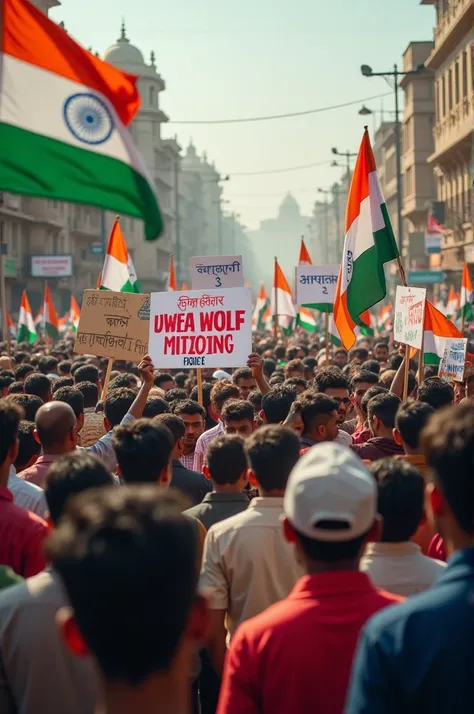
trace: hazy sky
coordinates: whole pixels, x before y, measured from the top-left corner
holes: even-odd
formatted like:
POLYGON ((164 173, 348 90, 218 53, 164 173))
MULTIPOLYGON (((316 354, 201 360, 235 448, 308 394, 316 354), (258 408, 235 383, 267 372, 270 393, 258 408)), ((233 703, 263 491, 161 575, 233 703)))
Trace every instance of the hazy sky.
POLYGON ((391 68, 401 57, 410 40, 431 40, 435 14, 432 7, 419 5, 420 0, 205 0, 167 0, 62 0, 62 5, 50 13, 56 21, 64 20, 69 33, 85 46, 91 46, 102 54, 119 36, 121 19, 125 19, 128 38, 144 52, 146 59, 154 49, 157 67, 168 85, 161 95, 161 107, 172 119, 163 132, 167 136, 176 134, 184 147, 191 136, 199 152, 205 149, 221 174, 230 174, 231 180, 225 184, 225 197, 231 201, 227 208, 241 213, 241 222, 254 229, 261 219, 273 216, 284 194, 291 190, 305 212, 310 214, 316 187, 326 187, 338 179, 342 170, 330 166, 332 146, 356 151, 366 122, 372 131, 372 118, 357 115, 361 104, 303 117, 251 123, 215 125, 174 125, 173 120, 201 120, 259 116, 315 109, 387 93, 387 97, 364 102, 379 114, 382 102, 385 110, 393 109, 393 91, 382 78, 362 78, 359 68, 364 62, 377 71, 391 68), (287 168, 323 162, 327 164, 303 170, 252 176, 237 174, 287 168))

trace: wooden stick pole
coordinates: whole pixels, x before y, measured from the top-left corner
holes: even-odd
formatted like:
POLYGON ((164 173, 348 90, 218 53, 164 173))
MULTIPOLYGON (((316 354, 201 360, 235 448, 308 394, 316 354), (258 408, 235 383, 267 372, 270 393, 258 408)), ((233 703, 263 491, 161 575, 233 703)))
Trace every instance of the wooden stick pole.
POLYGON ((197 368, 197 379, 198 397, 198 401, 201 406, 203 406, 203 387, 202 372, 202 368, 197 368))
POLYGON ((418 387, 422 383, 424 376, 424 364, 423 366, 424 358, 424 333, 423 331, 422 343, 421 348, 419 354, 418 377, 418 387))
POLYGON ((410 353, 410 349, 408 345, 406 345, 405 360, 404 378, 403 389, 403 401, 407 401, 408 391, 408 381, 409 371, 410 359, 409 355, 410 353))
POLYGON ((101 397, 102 401, 106 397, 111 374, 113 365, 113 358, 108 357, 108 363, 106 372, 103 385, 101 397))
POLYGON ((274 259, 274 303, 273 326, 273 335, 275 342, 278 337, 278 300, 277 277, 277 256, 274 259))
POLYGON ((329 313, 325 311, 325 349, 326 353, 325 358, 326 366, 329 366, 330 362, 329 355, 329 313))

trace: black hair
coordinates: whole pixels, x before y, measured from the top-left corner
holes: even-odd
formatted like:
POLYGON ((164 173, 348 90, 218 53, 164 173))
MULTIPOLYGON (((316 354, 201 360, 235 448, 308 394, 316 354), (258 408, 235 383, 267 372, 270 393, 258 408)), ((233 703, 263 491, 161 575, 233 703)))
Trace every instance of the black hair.
POLYGON ((113 391, 121 388, 132 389, 136 389, 138 381, 136 376, 131 373, 122 373, 115 377, 109 384, 109 391, 113 391))
POLYGON ((293 359, 286 363, 284 370, 286 375, 288 372, 292 371, 297 371, 301 373, 302 374, 304 374, 305 365, 301 359, 293 359))
POLYGON ((69 498, 90 489, 94 489, 114 485, 113 477, 100 459, 84 450, 78 450, 62 456, 53 462, 47 473, 45 479, 45 496, 51 520, 56 525, 63 514, 69 498))
POLYGON ((306 357, 302 360, 305 367, 306 368, 313 369, 313 371, 316 366, 317 368, 317 359, 313 357, 306 357))
POLYGON ((85 356, 79 356, 74 359, 74 361, 71 366, 71 374, 74 375, 76 370, 81 366, 85 364, 87 359, 85 356))
POLYGON ((343 373, 337 367, 326 367, 328 368, 323 368, 318 371, 312 381, 312 387, 316 392, 325 393, 327 389, 334 388, 338 388, 349 389, 349 382, 343 373))
POLYGON ((402 439, 410 448, 415 449, 420 446, 421 432, 427 424, 435 411, 433 407, 426 403, 409 399, 400 405, 397 412, 395 420, 395 425, 400 433, 402 439))
POLYGON ((154 385, 159 388, 161 384, 165 382, 171 382, 175 383, 175 381, 172 375, 168 373, 160 373, 154 376, 154 385))
POLYGON ((146 402, 143 412, 142 416, 151 419, 161 414, 170 412, 170 407, 168 402, 164 399, 160 397, 149 397, 146 402))
POLYGON ((351 358, 354 359, 358 359, 362 362, 366 361, 369 357, 369 353, 367 349, 362 347, 355 347, 351 352, 351 358))
POLYGON ((33 422, 22 420, 19 425, 18 431, 19 447, 19 452, 14 464, 17 472, 24 470, 26 468, 33 456, 41 454, 41 446, 35 438, 35 425, 33 422))
POLYGON ((200 415, 204 420, 205 416, 205 411, 203 407, 196 401, 189 399, 184 400, 173 403, 171 407, 171 411, 178 416, 183 414, 192 415, 200 415))
POLYGON ((72 364, 70 360, 63 360, 59 362, 58 367, 58 372, 67 376, 67 375, 71 374, 71 370, 72 364))
POLYGON ((311 391, 307 391, 301 395, 295 403, 297 406, 303 422, 305 432, 311 432, 313 429, 321 424, 326 424, 329 418, 338 408, 338 403, 333 399, 323 393, 316 393, 311 391))
POLYGON ((367 410, 369 418, 375 416, 381 421, 385 428, 389 428, 393 429, 395 425, 395 417, 401 402, 400 398, 396 395, 391 393, 381 393, 371 398, 367 405, 367 410))
MULTIPOLYGON (((335 563, 342 561, 355 560, 358 556, 362 548, 367 533, 347 541, 337 542, 324 541, 313 539, 301 534, 294 529, 301 547, 306 556, 311 560, 316 562, 335 563)), ((326 530, 335 530, 341 527, 341 521, 326 521, 321 524, 326 530)))
POLYGON ((104 401, 104 415, 108 420, 112 428, 113 427, 118 426, 128 412, 134 401, 136 395, 134 391, 127 388, 123 387, 114 390, 108 393, 104 401))
POLYGON ((263 362, 263 373, 266 378, 270 378, 273 374, 276 368, 276 361, 271 358, 265 358, 263 362))
POLYGON ((220 435, 209 444, 206 455, 207 465, 212 479, 217 485, 231 484, 235 484, 248 467, 248 461, 244 439, 238 435, 220 435))
POLYGON ((354 393, 357 388, 357 384, 362 383, 370 384, 374 385, 378 384, 378 375, 372 371, 365 369, 361 369, 353 374, 351 381, 351 392, 354 393))
POLYGON ((231 399, 226 402, 223 408, 221 416, 222 422, 239 421, 247 420, 253 423, 254 419, 254 412, 252 404, 247 400, 235 399, 231 399))
MULTIPOLYGON (((210 414, 209 408, 211 401, 211 393, 214 385, 209 382, 204 382, 202 385, 202 396, 203 406, 206 411, 206 429, 209 429, 216 425, 216 422, 210 414)), ((198 401, 198 386, 194 386, 189 395, 190 398, 195 401, 198 401)))
POLYGON ((39 359, 38 367, 39 371, 44 375, 54 371, 58 367, 59 360, 52 356, 44 356, 39 359))
POLYGON ((429 404, 436 410, 452 404, 454 399, 454 390, 451 384, 436 377, 435 377, 424 380, 418 388, 417 397, 418 401, 424 402, 429 404))
POLYGON ((305 390, 307 386, 307 381, 301 377, 290 377, 286 379, 285 378, 284 385, 285 385, 293 387, 303 387, 305 390))
POLYGON ((18 437, 19 425, 23 417, 23 411, 19 406, 9 399, 2 399, 0 402, 0 432, 1 436, 0 443, 0 465, 5 462, 9 450, 14 444, 18 437))
POLYGON ((278 386, 283 384, 285 380, 284 374, 280 371, 276 371, 269 380, 269 384, 271 388, 272 387, 278 386))
POLYGON ((383 458, 372 463, 369 468, 378 484, 378 513, 383 517, 381 541, 394 543, 409 541, 419 527, 424 511, 424 479, 418 469, 406 460, 401 459, 383 458))
POLYGON ((388 343, 384 341, 379 341, 375 343, 373 349, 374 350, 377 348, 383 347, 384 348, 389 349, 388 343))
POLYGON ((181 417, 171 413, 164 413, 154 417, 154 422, 167 428, 170 432, 173 438, 173 448, 179 440, 183 438, 185 434, 185 424, 181 417))
POLYGON ((15 379, 11 375, 2 373, 1 375, 0 373, 0 390, 7 389, 11 386, 10 385, 14 383, 15 379))
POLYGON ((188 397, 186 390, 176 387, 171 389, 166 392, 166 400, 170 406, 174 402, 186 400, 188 397))
POLYGON ((99 399, 99 389, 97 383, 85 381, 80 381, 82 382, 77 383, 76 388, 82 393, 84 400, 84 408, 91 408, 96 406, 99 399))
POLYGON ((26 377, 24 385, 25 393, 37 396, 44 401, 51 395, 51 380, 46 375, 38 373, 33 373, 26 377))
POLYGON ((100 375, 99 369, 95 365, 86 363, 78 367, 74 373, 74 380, 76 384, 83 382, 90 382, 95 383, 99 381, 100 375))
POLYGON ((54 397, 55 401, 65 402, 70 405, 77 419, 84 413, 84 398, 82 392, 76 387, 62 387, 55 392, 54 397))
POLYGON ((156 483, 163 470, 169 465, 174 444, 171 433, 167 427, 159 424, 155 421, 143 418, 127 424, 118 426, 115 430, 112 441, 124 483, 156 483))
POLYGON ((239 379, 253 379, 252 370, 248 367, 242 367, 235 370, 232 375, 232 379, 233 383, 237 385, 239 379))
POLYGON ((267 424, 279 424, 285 420, 290 410, 291 406, 296 399, 297 393, 294 387, 284 385, 280 385, 273 388, 262 397, 262 408, 267 424))
POLYGON ((298 460, 301 447, 298 435, 291 429, 278 425, 266 425, 255 431, 246 441, 246 448, 251 467, 259 484, 264 491, 279 490, 285 489, 291 471, 298 460))
POLYGON ((29 363, 23 363, 14 369, 15 377, 18 380, 25 380, 26 376, 35 371, 34 366, 29 363))
POLYGON ((62 521, 49 540, 47 554, 63 582, 81 633, 106 679, 136 687, 155 673, 166 672, 170 669, 182 638, 196 594, 198 574, 197 561, 197 533, 192 520, 182 515, 183 502, 178 493, 147 484, 139 487, 106 488, 84 493, 71 500, 62 521), (134 613, 133 626, 121 627, 120 637, 116 638, 118 622, 123 621, 123 613, 134 613))
POLYGON ((278 345, 275 349, 275 356, 279 362, 285 358, 286 351, 286 348, 282 345, 278 345))
POLYGON ((19 381, 15 381, 11 382, 8 388, 8 394, 23 394, 24 392, 24 383, 19 381))
POLYGON ((179 372, 174 375, 174 380, 178 388, 185 388, 187 380, 189 379, 189 375, 185 372, 179 372))
POLYGON ((254 412, 258 413, 262 407, 262 402, 263 396, 261 392, 257 389, 250 391, 248 396, 248 400, 252 405, 254 412))
POLYGON ((14 363, 18 365, 22 363, 22 362, 31 355, 25 351, 16 351, 14 354, 14 363))
POLYGON ((52 386, 52 390, 53 396, 56 391, 62 387, 69 386, 74 386, 74 379, 70 376, 65 376, 57 378, 53 381, 52 386))
POLYGON ((361 370, 366 370, 372 372, 376 375, 379 375, 380 371, 380 364, 377 360, 373 359, 369 359, 362 363, 360 367, 361 370))
POLYGON ((385 387, 379 384, 376 384, 368 389, 366 393, 363 396, 361 400, 361 408, 364 414, 367 414, 369 401, 374 397, 380 394, 384 394, 389 393, 389 390, 385 387))
MULTIPOLYGON (((393 369, 397 371, 401 364, 403 360, 403 356, 399 354, 394 354, 390 356, 390 357, 387 363, 387 369, 393 369)), ((416 363, 413 359, 409 359, 409 369, 415 373, 417 367, 416 363)))
POLYGON ((36 414, 39 409, 44 403, 40 398, 34 395, 17 393, 17 394, 8 395, 6 399, 11 403, 17 404, 23 411, 23 420, 34 422, 35 420, 36 414))
POLYGON ((289 346, 286 350, 286 358, 287 362, 291 361, 295 359, 296 359, 297 355, 300 350, 300 347, 295 345, 291 345, 293 346, 289 346))

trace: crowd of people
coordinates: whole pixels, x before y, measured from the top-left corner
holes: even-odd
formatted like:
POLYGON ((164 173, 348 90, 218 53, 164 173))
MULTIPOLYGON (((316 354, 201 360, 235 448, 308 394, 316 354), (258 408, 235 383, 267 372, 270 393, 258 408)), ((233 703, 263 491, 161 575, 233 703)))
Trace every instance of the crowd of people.
POLYGON ((286 344, 258 332, 248 364, 237 369, 202 369, 202 384, 193 371, 164 372, 147 357, 138 365, 117 361, 106 385, 107 359, 75 354, 70 339, 52 344, 0 346, 0 713, 5 714, 406 714, 471 712, 474 562, 474 372, 467 370, 462 384, 440 380, 433 367, 419 367, 388 339, 360 340, 352 350, 327 350, 315 335, 301 332, 286 344))

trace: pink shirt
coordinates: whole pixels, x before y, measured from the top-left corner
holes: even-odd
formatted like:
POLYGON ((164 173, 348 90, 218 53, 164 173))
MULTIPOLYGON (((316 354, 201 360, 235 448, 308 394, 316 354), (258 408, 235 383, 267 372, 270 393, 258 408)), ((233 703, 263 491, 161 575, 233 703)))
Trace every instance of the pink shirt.
POLYGON ((43 519, 27 510, 13 504, 13 494, 5 487, 0 487, 0 565, 5 565, 10 567, 18 574, 26 578, 33 576, 42 571, 46 564, 42 549, 43 542, 48 533, 48 526, 43 519))
POLYGON ((51 465, 59 456, 57 455, 40 455, 34 465, 24 470, 17 475, 21 478, 38 486, 44 489, 44 486, 46 475, 51 465))

